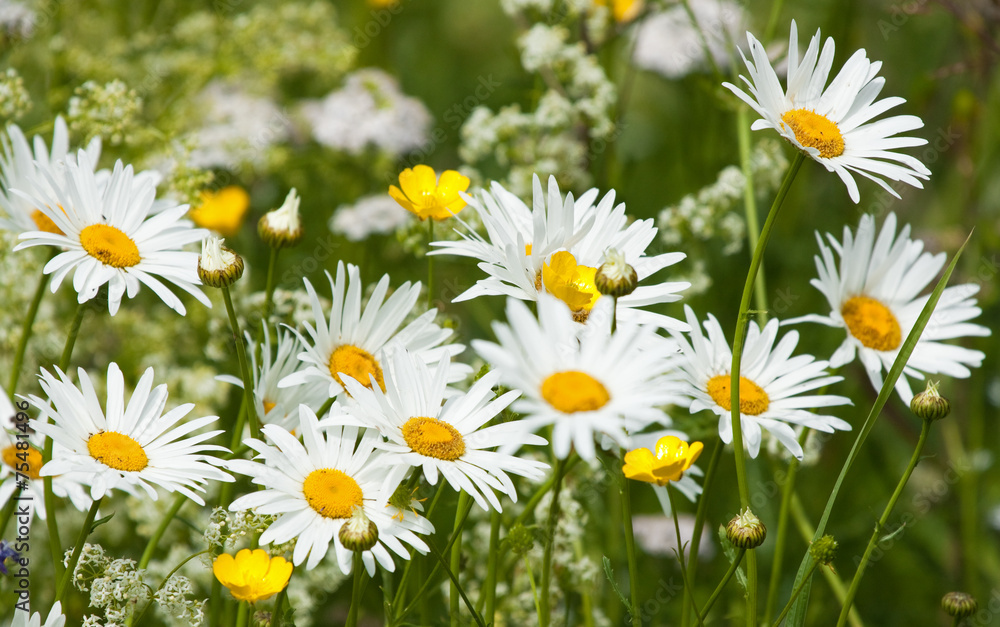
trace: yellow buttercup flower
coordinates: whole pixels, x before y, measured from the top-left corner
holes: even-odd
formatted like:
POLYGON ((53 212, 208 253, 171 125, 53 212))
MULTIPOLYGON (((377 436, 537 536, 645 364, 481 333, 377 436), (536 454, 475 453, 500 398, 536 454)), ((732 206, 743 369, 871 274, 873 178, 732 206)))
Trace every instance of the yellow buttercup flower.
POLYGON ((595 278, 596 268, 581 265, 577 265, 575 257, 567 251, 560 251, 553 254, 549 262, 544 265, 542 272, 542 281, 547 291, 567 304, 578 318, 582 316, 584 320, 601 295, 596 286, 595 278))
POLYGON ((454 170, 445 170, 438 179, 436 172, 430 167, 425 165, 418 165, 411 169, 407 168, 399 176, 400 187, 390 184, 389 193, 399 204, 422 220, 429 218, 439 221, 450 217, 458 213, 466 206, 466 202, 459 196, 459 192, 467 191, 470 182, 469 178, 454 170))
POLYGON ((235 599, 252 603, 268 599, 283 590, 288 584, 293 569, 293 565, 280 556, 271 558, 264 549, 242 549, 234 556, 223 553, 213 563, 213 573, 220 583, 230 590, 235 599))
POLYGON ((201 204, 189 212, 189 217, 197 226, 214 231, 224 236, 233 236, 237 234, 249 207, 250 199, 248 193, 242 188, 238 186, 228 186, 216 192, 206 190, 201 193, 201 204))
POLYGON ((595 4, 601 6, 609 6, 616 21, 620 23, 630 21, 637 17, 643 7, 643 0, 595 0, 595 4))
POLYGON ((689 444, 674 436, 664 436, 657 441, 654 453, 644 447, 630 451, 625 456, 623 470, 627 478, 656 484, 662 486, 672 481, 679 481, 683 475, 697 460, 703 449, 703 443, 697 442, 689 444))

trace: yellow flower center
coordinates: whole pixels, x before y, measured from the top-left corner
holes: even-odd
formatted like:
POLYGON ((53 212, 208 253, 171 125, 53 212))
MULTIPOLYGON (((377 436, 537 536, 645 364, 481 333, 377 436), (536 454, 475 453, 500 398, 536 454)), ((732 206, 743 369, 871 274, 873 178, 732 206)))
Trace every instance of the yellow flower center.
MULTIPOLYGON (((739 409, 742 414, 757 416, 763 413, 769 408, 769 397, 763 389, 751 380, 741 376, 739 394, 739 409)), ((717 404, 727 411, 731 410, 731 397, 730 374, 713 376, 708 382, 706 388, 708 394, 717 404)))
POLYGON ((849 299, 842 305, 841 314, 851 334, 861 342, 865 347, 880 351, 890 351, 899 347, 902 341, 902 332, 897 319, 891 311, 878 300, 863 296, 856 296, 849 299))
POLYGON ((383 372, 378 361, 368 352, 363 349, 353 345, 343 345, 336 348, 330 357, 329 368, 331 374, 338 383, 344 386, 340 373, 350 376, 366 387, 371 388, 370 375, 373 375, 380 388, 385 391, 383 372))
POLYGON ((148 466, 148 458, 142 446, 130 436, 116 432, 109 431, 95 434, 90 437, 87 444, 90 455, 96 460, 116 470, 124 472, 139 472, 148 466))
POLYGON ((462 435, 451 425, 446 422, 430 417, 411 417, 402 427, 403 438, 413 451, 426 456, 447 461, 453 461, 461 457, 465 452, 465 444, 462 435))
POLYGON ((39 231, 62 235, 64 234, 53 221, 39 209, 34 209, 30 216, 37 227, 39 231))
POLYGON ((265 415, 271 411, 276 405, 276 403, 272 401, 264 399, 262 403, 263 405, 265 415))
POLYGON ((303 484, 303 492, 308 503, 315 511, 326 518, 337 519, 345 519, 350 518, 354 508, 363 506, 363 493, 359 485, 354 479, 343 472, 335 469, 319 469, 311 472, 306 478, 303 484))
POLYGON ((565 371, 552 374, 543 381, 541 388, 542 397, 551 405, 558 410, 565 413, 571 413, 598 410, 609 402, 610 396, 604 385, 591 376, 581 371, 565 371))
POLYGON ((43 464, 42 455, 38 450, 30 447, 25 450, 19 450, 14 446, 9 446, 2 450, 2 462, 12 469, 17 470, 21 464, 27 463, 29 469, 18 471, 33 480, 40 478, 39 472, 43 464))
POLYGON ((585 321, 587 316, 601 295, 595 284, 596 268, 578 265, 573 255, 566 251, 560 251, 553 254, 549 263, 545 264, 542 271, 542 280, 547 291, 566 303, 574 313, 574 317, 579 321, 585 321))
POLYGON ((833 158, 843 154, 845 146, 843 137, 837 125, 826 117, 805 109, 795 109, 787 112, 782 116, 782 120, 793 132, 799 143, 806 147, 817 148, 822 158, 833 158))
POLYGON ((86 252, 103 263, 118 268, 132 267, 140 263, 141 257, 135 242, 119 229, 110 225, 96 224, 85 227, 80 233, 80 242, 86 252))

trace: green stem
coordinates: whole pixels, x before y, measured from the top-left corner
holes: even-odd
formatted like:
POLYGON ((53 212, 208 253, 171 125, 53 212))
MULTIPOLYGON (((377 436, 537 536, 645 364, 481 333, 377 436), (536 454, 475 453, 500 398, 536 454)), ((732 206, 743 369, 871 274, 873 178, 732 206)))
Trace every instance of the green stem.
POLYGON ((271 627, 282 627, 283 621, 283 607, 286 601, 287 595, 287 584, 286 587, 281 590, 277 596, 275 603, 274 611, 272 614, 271 627))
POLYGON ((247 627, 249 620, 249 604, 245 601, 240 601, 236 621, 236 627, 247 627))
MULTIPOLYGON (((805 153, 797 152, 770 209, 759 239, 755 248, 743 290, 734 338, 730 381, 731 389, 730 401, 731 405, 732 437, 738 485, 742 510, 749 509, 749 490, 746 475, 746 466, 741 424, 740 399, 740 373, 743 345, 747 328, 747 314, 754 285, 774 223, 790 188, 791 184, 805 159, 805 153)), ((757 587, 756 554, 751 553, 747 568, 748 587, 747 594, 747 617, 748 625, 755 625, 757 614, 757 587)))
POLYGON ((245 401, 247 409, 247 415, 251 436, 256 439, 260 439, 260 435, 256 409, 254 401, 254 385, 244 345, 243 337, 233 304, 228 285, 221 288, 229 317, 234 340, 236 345, 238 358, 240 365, 245 401))
POLYGON ((919 461, 923 449, 930 431, 932 421, 924 420, 919 438, 913 454, 907 467, 876 526, 870 539, 850 585, 837 623, 837 627, 845 625, 849 611, 852 605, 872 552, 877 544, 880 534, 886 523, 914 469, 919 461))
POLYGON ((453 535, 455 539, 450 552, 450 570, 456 574, 451 585, 449 598, 450 620, 452 627, 458 627, 460 623, 460 607, 459 584, 457 577, 461 564, 462 530, 465 519, 462 515, 471 499, 466 491, 460 491, 458 499, 453 535))
MULTIPOLYGON (((55 598, 65 606, 66 602, 65 597, 69 587, 69 583, 73 575, 85 542, 91 531, 92 526, 102 500, 102 498, 97 498, 93 503, 86 517, 77 539, 77 541, 65 570, 59 582, 55 598)), ((55 514, 52 512, 47 512, 48 517, 55 514)))
MULTIPOLYGON (((708 495, 714 482, 725 445, 721 440, 717 440, 706 471, 701 497, 698 502, 690 552, 692 558, 688 564, 687 580, 692 584, 695 580, 701 538, 707 515, 708 495)), ((686 595, 683 600, 681 626, 683 627, 687 625, 693 602, 693 597, 686 595)))
POLYGON ((347 621, 344 627, 356 627, 357 625, 362 593, 362 585, 364 566, 362 561, 361 552, 355 551, 353 558, 353 581, 351 603, 347 621))
MULTIPOLYGON (((690 602, 694 608, 695 613, 698 618, 698 624, 703 625, 700 617, 700 613, 693 595, 694 592, 687 577, 688 568, 685 563, 684 552, 684 545, 681 534, 679 524, 678 511, 669 484, 664 488, 666 489, 672 517, 674 525, 675 536, 678 548, 677 553, 678 558, 681 568, 682 578, 684 581, 684 586, 687 593, 686 598, 690 599, 690 602)), ((696 559, 696 554, 691 552, 692 559, 696 559)))
POLYGON ((31 303, 27 314, 23 322, 20 339, 16 350, 7 392, 13 398, 16 391, 25 354, 33 329, 33 324, 35 320, 43 297, 49 282, 50 275, 43 272, 40 277, 31 303))
MULTIPOLYGON (((442 553, 436 549, 432 542, 428 542, 428 546, 450 579, 452 583, 457 589, 460 597, 473 617, 479 627, 486 627, 482 618, 476 610, 462 587, 456 575, 449 566, 442 553)), ((452 612, 453 618, 457 612, 452 612)))
POLYGON ((88 303, 79 303, 69 329, 65 346, 59 362, 59 368, 64 372, 68 368, 86 309, 88 303))
POLYGON ((704 621, 719 596, 726 585, 735 573, 747 551, 746 549, 740 549, 736 557, 731 564, 727 572, 707 602, 701 613, 697 616, 699 623, 704 621))
POLYGON ((188 498, 182 494, 177 494, 173 503, 165 515, 149 540, 142 555, 138 565, 138 569, 143 569, 147 567, 160 540, 164 534, 167 528, 188 498))
POLYGON ((491 511, 490 524, 490 539, 487 568, 487 575, 484 594, 485 598, 485 606, 484 621, 488 624, 493 624, 495 619, 497 575, 499 558, 499 536, 502 517, 498 511, 491 511))
MULTIPOLYGON (((433 291, 433 263, 434 257, 426 253, 427 263, 427 269, 428 273, 427 284, 427 304, 428 310, 434 306, 433 291)), ((427 253, 430 253, 430 245, 433 240, 434 222, 434 218, 428 218, 427 243, 427 253)))
MULTIPOLYGON (((175 574, 190 560, 202 555, 210 553, 210 548, 190 555, 183 560, 173 569, 169 572, 158 587, 157 592, 162 589, 169 579, 175 574)), ((144 607, 142 611, 136 616, 134 613, 127 618, 126 626, 129 627, 133 624, 142 624, 141 620, 149 608, 153 605, 154 601, 150 600, 144 607)))
POLYGON ((556 525, 558 520, 559 510, 559 496, 567 463, 565 459, 558 459, 555 464, 552 496, 546 528, 547 535, 543 553, 540 607, 540 627, 548 627, 551 619, 550 594, 552 558, 554 545, 556 525))
POLYGON ((17 503, 16 496, 14 496, 20 492, 16 490, 11 496, 3 507, 2 511, 0 511, 0 538, 4 537, 6 526, 10 519, 17 503))
POLYGON ((818 565, 818 562, 813 562, 808 573, 806 578, 803 579, 795 589, 781 613, 774 622, 773 627, 779 627, 791 609, 795 600, 804 588, 807 581, 809 581, 813 572, 818 565))
MULTIPOLYGON (((636 553, 630 497, 630 481, 625 477, 622 463, 616 463, 619 467, 619 490, 623 522, 629 578, 630 598, 630 605, 629 612, 632 618, 632 624, 642 624, 638 614, 640 605, 639 590, 639 577, 636 553)), ((622 459, 627 451, 622 449, 622 459)))
POLYGON ((278 248, 271 248, 268 265, 265 293, 265 298, 262 323, 266 328, 273 306, 273 296, 275 288, 275 282, 277 262, 279 250, 278 248))
MULTIPOLYGON (((760 231, 755 193, 751 160, 751 149, 750 126, 746 106, 740 106, 737 113, 737 128, 741 166, 745 181, 744 190, 744 204, 748 241, 750 249, 756 249, 760 231)), ((754 305, 758 312, 758 321, 762 324, 766 322, 768 306, 767 302, 765 276, 762 262, 762 270, 758 274, 754 283, 754 305)))
MULTIPOLYGON (((767 618, 773 615, 776 604, 778 590, 781 580, 783 556, 786 543, 790 509, 797 473, 801 463, 796 457, 790 461, 782 488, 782 498, 779 512, 777 530, 772 561, 772 568, 765 607, 764 617, 767 618)), ((803 429, 799 439, 800 446, 804 445, 809 433, 809 429, 803 429)), ((787 610, 783 613, 787 614, 787 610)))

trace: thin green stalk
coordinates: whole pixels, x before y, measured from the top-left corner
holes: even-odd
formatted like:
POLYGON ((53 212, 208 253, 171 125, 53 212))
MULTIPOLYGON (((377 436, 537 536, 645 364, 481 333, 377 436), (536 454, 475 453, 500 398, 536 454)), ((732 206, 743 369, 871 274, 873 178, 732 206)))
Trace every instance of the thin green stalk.
MULTIPOLYGON (((789 600, 781 613, 774 622, 773 627, 779 627, 791 609, 795 600, 801 592, 809 578, 809 577, 803 579, 793 591, 789 600)), ((813 562, 813 563, 808 574, 810 577, 818 565, 818 562, 813 562)))
POLYGON ((277 261, 279 249, 272 247, 270 251, 267 274, 262 324, 266 327, 273 307, 273 296, 276 285, 275 284, 277 261))
MULTIPOLYGON (((428 274, 427 285, 427 305, 428 309, 432 308, 434 303, 433 294, 433 263, 434 257, 426 253, 428 274)), ((430 245, 434 238, 433 232, 434 230, 434 218, 428 218, 427 243, 427 253, 430 253, 430 245)))
POLYGON ((249 620, 249 604, 245 601, 240 601, 236 621, 236 627, 247 627, 249 620))
POLYGON ((282 627, 283 621, 284 605, 287 598, 287 584, 279 593, 276 598, 274 610, 272 614, 271 627, 282 627))
MULTIPOLYGON (((665 488, 667 492, 668 500, 674 525, 675 536, 677 544, 677 555, 681 568, 682 578, 684 583, 684 587, 687 593, 686 598, 690 599, 690 602, 694 609, 699 625, 703 624, 701 620, 699 611, 693 595, 694 591, 687 576, 688 568, 685 563, 684 552, 684 545, 680 530, 678 512, 669 483, 665 488)), ((691 553, 692 560, 696 558, 696 553, 691 553)))
POLYGON ((59 362, 59 367, 64 373, 68 368, 86 309, 88 303, 79 303, 69 329, 65 346, 59 362))
MULTIPOLYGON (((692 557, 688 565, 687 579, 692 585, 695 580, 701 538, 707 514, 708 495, 713 485, 725 445, 721 441, 717 440, 706 471, 701 497, 698 502, 690 552, 692 557)), ((693 603, 693 597, 685 596, 683 600, 681 626, 686 627, 693 603)))
MULTIPOLYGON (((740 399, 740 374, 742 351, 748 322, 747 315, 753 288, 774 223, 790 188, 791 184, 805 159, 805 153, 797 152, 772 205, 755 249, 743 290, 734 338, 730 381, 731 389, 730 401, 731 405, 732 437, 738 485, 742 510, 749 508, 749 490, 746 475, 746 466, 741 424, 740 399)), ((749 625, 755 625, 757 614, 757 589, 756 554, 751 552, 747 567, 748 588, 747 593, 747 620, 749 625)))
POLYGON ((551 619, 550 594, 552 559, 555 531, 559 513, 559 496, 567 463, 565 459, 558 459, 555 464, 552 496, 546 528, 547 535, 543 553, 540 608, 541 606, 540 627, 548 627, 551 619))
POLYGON ((243 337, 233 304, 228 285, 221 288, 229 317, 232 331, 237 350, 237 354, 240 365, 245 401, 247 409, 247 415, 251 436, 256 439, 260 439, 260 434, 254 400, 254 385, 244 345, 243 337))
POLYGON ((22 366, 27 347, 33 330, 33 324, 35 320, 43 297, 51 275, 42 272, 27 314, 23 321, 20 338, 16 350, 9 382, 7 392, 12 398, 16 392, 22 366))
MULTIPOLYGON (((963 445, 960 427, 957 420, 947 420, 942 426, 942 436, 948 456, 958 468, 968 468, 969 470, 960 474, 958 478, 959 519, 960 535, 962 547, 963 587, 975 596, 976 579, 975 573, 978 555, 976 538, 977 534, 978 504, 975 495, 975 470, 969 457, 969 453, 963 445)), ((969 442, 983 441, 969 438, 969 442)))
MULTIPOLYGON (((407 583, 410 573, 415 561, 414 559, 409 559, 406 563, 392 602, 392 606, 398 608, 402 608, 405 597, 407 583)), ((424 517, 429 519, 435 508, 444 490, 438 487, 430 505, 425 514, 424 517)), ((395 614, 395 620, 401 619, 402 613, 398 611, 395 614)))
POLYGON ((464 603, 479 627, 487 627, 466 594, 459 581, 456 575, 449 566, 442 553, 429 541, 428 546, 450 579, 452 583, 457 589, 461 599, 464 603))
POLYGON ((485 606, 484 621, 488 624, 493 624, 495 619, 497 575, 499 558, 499 536, 502 518, 500 512, 493 510, 490 516, 490 538, 487 568, 487 574, 484 593, 485 599, 485 606))
POLYGON ((764 33, 763 41, 765 45, 769 43, 772 38, 780 16, 783 4, 783 0, 775 0, 771 5, 771 10, 764 33))
POLYGON ((449 602, 450 612, 450 622, 453 627, 457 627, 460 623, 460 605, 459 586, 457 578, 461 563, 462 532, 464 521, 463 512, 471 499, 466 491, 461 491, 459 495, 453 532, 455 540, 450 553, 450 569, 456 575, 450 588, 449 602))
POLYGON ((145 548, 138 565, 138 569, 143 569, 147 567, 151 559, 160 540, 164 534, 167 528, 188 498, 182 494, 177 494, 173 503, 165 515, 149 540, 145 548))
MULTIPOLYGON (((56 593, 56 599, 61 602, 65 606, 66 601, 65 597, 69 588, 69 584, 83 548, 97 514, 102 498, 97 498, 92 504, 79 533, 76 544, 70 558, 65 571, 59 581, 56 593)), ((53 512, 47 512, 48 516, 54 515, 53 512)))
MULTIPOLYGON (((630 599, 630 606, 629 610, 633 624, 637 624, 638 613, 640 605, 639 590, 639 577, 636 553, 630 497, 630 483, 624 474, 623 466, 619 462, 619 490, 623 523, 629 577, 630 599)), ((627 451, 622 448, 622 459, 627 451)))
POLYGON ((351 603, 347 620, 345 627, 356 627, 357 625, 362 593, 362 583, 364 567, 362 560, 361 552, 355 551, 353 558, 353 581, 351 603))
POLYGON ((709 613, 712 607, 720 595, 724 588, 738 568, 748 550, 740 548, 736 557, 725 575, 707 602, 699 615, 696 615, 699 623, 702 623, 709 613))
MULTIPOLYGON (((764 616, 766 620, 773 615, 777 599, 777 595, 781 580, 783 556, 787 538, 787 533, 791 503, 800 462, 796 457, 790 461, 782 488, 782 498, 780 506, 772 560, 772 568, 765 607, 764 616)), ((809 433, 809 429, 803 429, 799 439, 800 446, 804 445, 809 433)))
MULTIPOLYGON (((744 206, 749 248, 752 250, 756 249, 760 231, 751 160, 751 148, 750 125, 746 106, 740 106, 737 113, 737 129, 741 166, 745 182, 744 189, 744 206)), ((762 324, 766 322, 768 309, 765 276, 762 263, 762 269, 758 274, 754 283, 754 305, 758 313, 758 321, 762 324)))
POLYGON ((538 615, 539 622, 541 621, 542 611, 540 604, 539 596, 534 577, 527 554, 525 554, 524 559, 528 580, 532 591, 537 617, 538 615))
POLYGON ((886 523, 914 469, 919 461, 932 425, 932 421, 924 420, 918 441, 910 461, 894 492, 876 526, 870 539, 850 585, 836 627, 842 627, 846 623, 848 613, 852 605, 872 552, 877 544, 880 534, 886 523))

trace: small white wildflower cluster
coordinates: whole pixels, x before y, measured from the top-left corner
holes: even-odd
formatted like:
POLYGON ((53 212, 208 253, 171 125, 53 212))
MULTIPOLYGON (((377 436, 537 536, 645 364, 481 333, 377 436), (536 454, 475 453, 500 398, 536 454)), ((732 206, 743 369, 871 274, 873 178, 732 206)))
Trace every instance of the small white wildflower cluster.
MULTIPOLYGON (((742 170, 735 166, 728 166, 721 171, 714 183, 682 198, 678 204, 663 209, 657 218, 662 242, 674 246, 694 239, 705 241, 717 238, 723 242, 723 254, 730 255, 742 249, 745 233, 745 224, 742 216, 733 211, 743 199, 745 180, 742 170)), ((788 164, 780 149, 780 145, 773 141, 759 142, 751 157, 751 170, 757 194, 769 195, 780 183, 775 176, 775 172, 783 173, 788 164)))
POLYGON ((427 143, 430 124, 432 120, 431 115, 422 102, 403 93, 396 79, 376 67, 359 70, 348 76, 342 88, 329 94, 322 100, 304 105, 301 112, 310 125, 313 137, 321 144, 354 155, 359 155, 372 148, 395 158, 417 150, 427 143))
POLYGON ((13 68, 8 68, 4 73, 0 74, 0 119, 9 120, 17 120, 30 110, 32 106, 30 95, 25 87, 23 77, 13 68))
POLYGON ((87 141, 94 137, 106 138, 112 145, 121 145, 136 126, 139 114, 142 108, 142 100, 137 93, 120 80, 113 80, 103 85, 89 80, 76 89, 69 101, 67 117, 71 131, 85 137, 87 141))
POLYGON ((34 30, 36 22, 36 13, 26 5, 16 0, 3 0, 0 4, 0 28, 3 38, 15 40, 20 39, 25 39, 31 36, 34 30))
MULTIPOLYGON (((143 581, 144 570, 136 570, 136 561, 129 559, 110 559, 100 546, 86 544, 74 573, 74 584, 81 591, 90 591, 90 607, 103 611, 106 627, 124 624, 139 605, 149 601, 150 589, 143 581)), ((96 616, 90 616, 84 624, 101 625, 100 618, 96 616)), ((71 551, 67 551, 67 562, 71 551)))
POLYGON ((278 518, 273 515, 259 514, 250 509, 234 512, 228 512, 222 508, 214 508, 204 532, 205 539, 211 549, 222 549, 234 547, 240 540, 250 538, 261 533, 278 518))
POLYGON ((390 234, 400 227, 413 220, 412 215, 387 194, 376 194, 359 198, 354 204, 340 206, 329 220, 328 225, 331 231, 342 235, 352 241, 362 241, 374 234, 390 234))
POLYGON ((167 614, 193 627, 201 625, 205 619, 204 611, 206 600, 197 600, 189 598, 195 592, 190 580, 186 577, 179 575, 173 575, 157 590, 154 596, 154 600, 163 610, 167 614))

